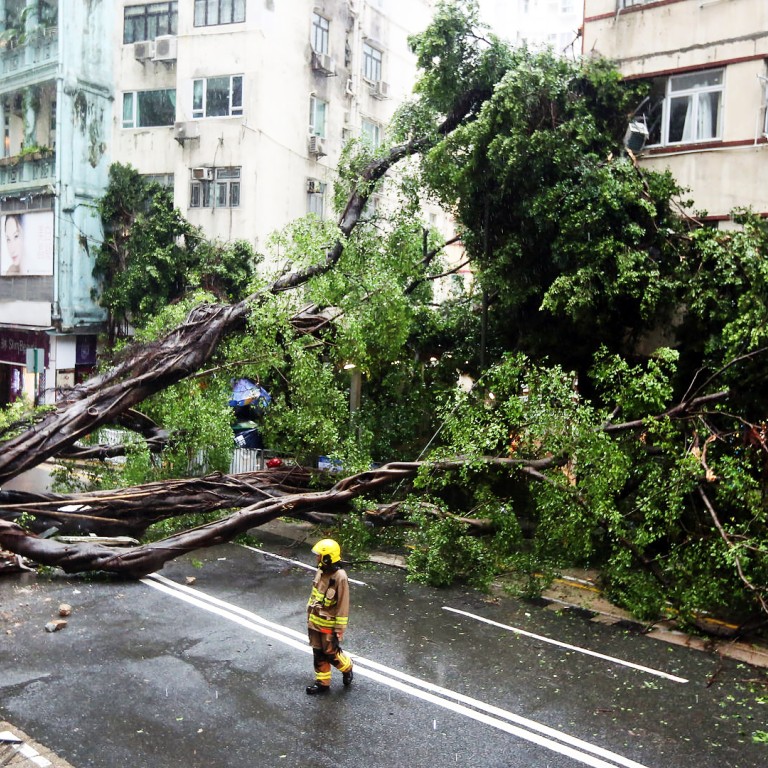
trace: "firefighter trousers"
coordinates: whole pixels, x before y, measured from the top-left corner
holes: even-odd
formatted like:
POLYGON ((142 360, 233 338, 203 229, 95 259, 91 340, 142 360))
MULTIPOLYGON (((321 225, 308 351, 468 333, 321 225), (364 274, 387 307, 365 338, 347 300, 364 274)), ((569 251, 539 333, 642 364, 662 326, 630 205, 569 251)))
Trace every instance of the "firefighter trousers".
POLYGON ((343 673, 349 672, 353 666, 351 658, 344 653, 339 645, 337 636, 332 633, 326 633, 313 629, 308 629, 309 640, 313 651, 313 659, 316 683, 323 686, 329 686, 331 682, 331 665, 343 673))

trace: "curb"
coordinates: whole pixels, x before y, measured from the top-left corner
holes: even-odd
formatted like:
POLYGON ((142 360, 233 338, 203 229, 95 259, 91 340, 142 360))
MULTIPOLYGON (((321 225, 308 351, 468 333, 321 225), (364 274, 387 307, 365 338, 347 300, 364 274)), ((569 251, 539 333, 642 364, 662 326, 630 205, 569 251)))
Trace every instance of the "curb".
POLYGON ((22 731, 6 721, 0 721, 0 765, 10 768, 74 768, 71 764, 56 755, 49 749, 32 740, 22 731))

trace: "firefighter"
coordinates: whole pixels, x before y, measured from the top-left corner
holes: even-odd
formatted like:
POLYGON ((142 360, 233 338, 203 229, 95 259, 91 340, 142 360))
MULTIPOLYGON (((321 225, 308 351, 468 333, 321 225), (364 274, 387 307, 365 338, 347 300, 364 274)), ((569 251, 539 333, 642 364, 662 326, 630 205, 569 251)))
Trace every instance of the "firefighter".
POLYGON ((344 686, 349 686, 353 679, 353 666, 351 658, 343 652, 340 646, 348 623, 349 605, 349 590, 347 574, 342 567, 340 545, 332 539, 323 539, 315 544, 311 551, 316 554, 318 567, 313 582, 311 594, 307 604, 309 641, 313 650, 315 682, 306 688, 307 695, 326 694, 331 689, 331 664, 341 671, 344 686))

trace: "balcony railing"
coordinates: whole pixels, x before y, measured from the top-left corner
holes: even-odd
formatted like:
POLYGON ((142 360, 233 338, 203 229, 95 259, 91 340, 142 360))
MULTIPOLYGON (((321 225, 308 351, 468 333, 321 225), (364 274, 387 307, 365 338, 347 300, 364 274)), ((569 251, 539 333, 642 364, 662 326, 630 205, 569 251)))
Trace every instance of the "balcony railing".
POLYGON ((40 67, 42 65, 55 63, 58 55, 58 27, 51 27, 40 30, 33 35, 23 44, 0 49, 0 77, 7 77, 21 74, 27 70, 40 67))
POLYGON ((55 153, 50 151, 43 153, 36 153, 28 155, 0 158, 0 189, 6 192, 11 191, 15 188, 21 189, 46 184, 53 184, 55 180, 55 153))

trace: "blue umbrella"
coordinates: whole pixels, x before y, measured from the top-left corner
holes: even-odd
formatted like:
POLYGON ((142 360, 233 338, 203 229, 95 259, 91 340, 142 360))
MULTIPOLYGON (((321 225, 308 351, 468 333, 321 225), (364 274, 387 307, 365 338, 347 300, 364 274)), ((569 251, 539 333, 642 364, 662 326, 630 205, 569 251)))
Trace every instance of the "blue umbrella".
POLYGON ((271 401, 271 397, 269 393, 257 383, 245 378, 234 380, 232 394, 228 402, 228 406, 237 407, 252 405, 262 410, 266 408, 271 401))

